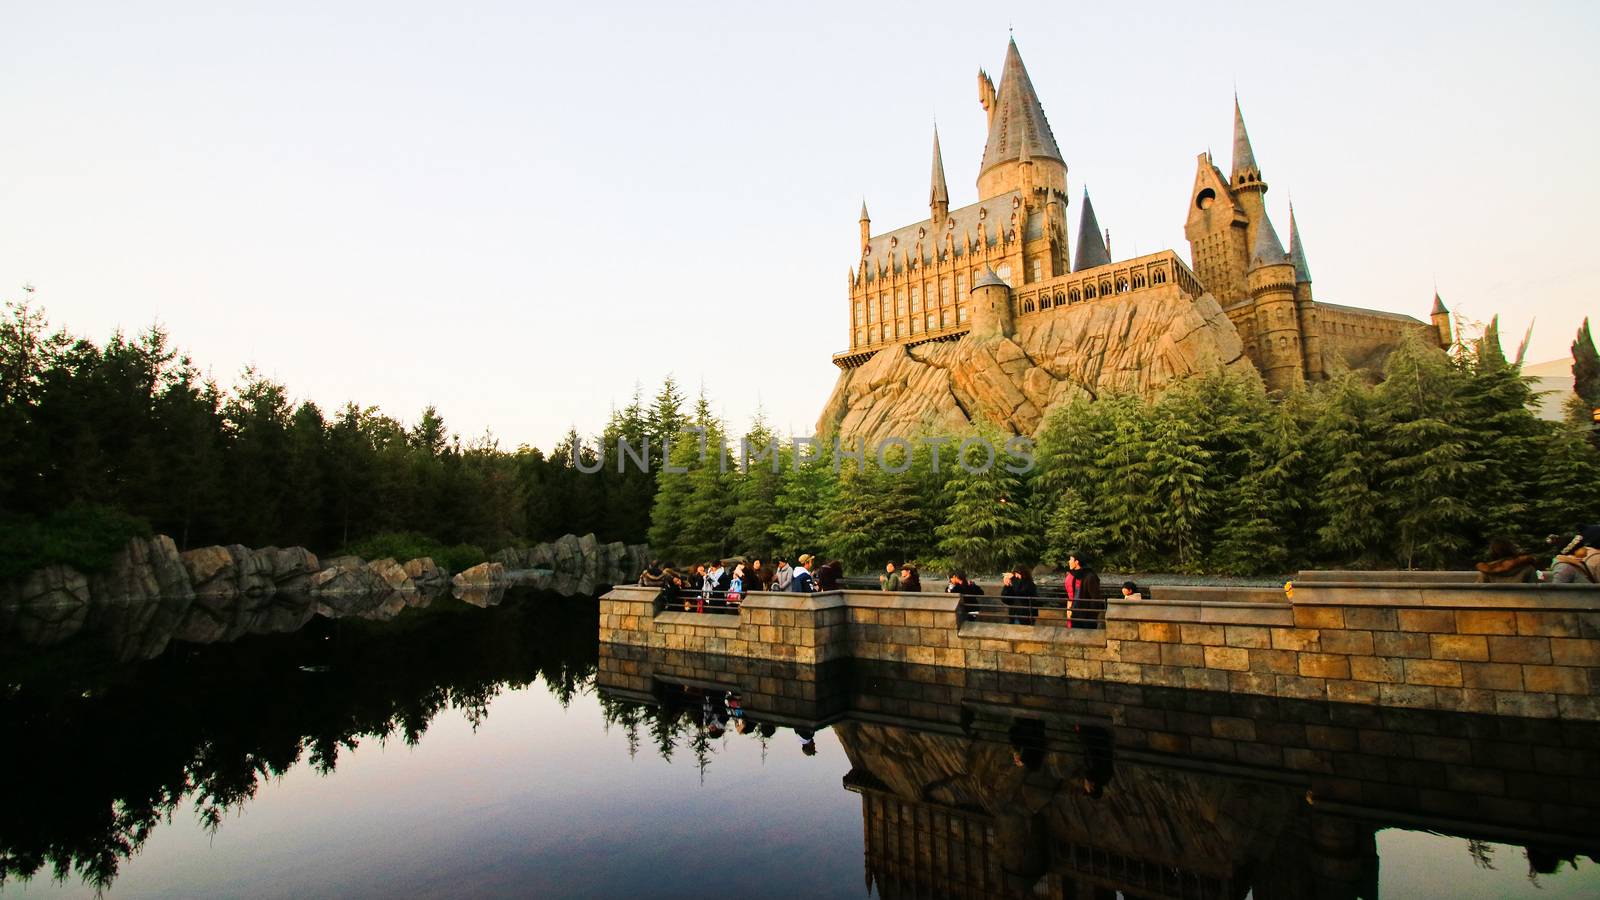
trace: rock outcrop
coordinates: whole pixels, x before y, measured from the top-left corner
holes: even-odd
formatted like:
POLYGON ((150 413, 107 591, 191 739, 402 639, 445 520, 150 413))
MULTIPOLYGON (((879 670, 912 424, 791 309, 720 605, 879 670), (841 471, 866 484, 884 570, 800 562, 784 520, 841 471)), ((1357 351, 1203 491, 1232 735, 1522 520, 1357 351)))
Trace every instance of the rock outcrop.
POLYGON ((592 592, 592 587, 633 581, 648 562, 648 546, 643 544, 600 543, 594 534, 579 536, 568 534, 556 540, 524 548, 506 548, 495 553, 491 559, 503 565, 515 582, 567 594, 592 592))
POLYGON ((87 577, 68 566, 55 564, 37 570, 26 577, 13 589, 0 596, 0 630, 14 634, 20 642, 32 646, 48 646, 65 641, 79 632, 88 620, 90 609, 90 586, 87 577))
POLYGON ((958 341, 884 347, 859 368, 843 371, 819 419, 817 434, 875 443, 887 437, 910 437, 925 431, 950 433, 983 423, 1010 434, 1035 435, 1052 411, 1078 397, 1113 392, 1156 392, 1179 378, 1226 369, 1254 372, 1232 323, 1209 293, 1191 301, 1173 291, 1069 307, 1021 320, 1014 336, 966 336, 958 341))

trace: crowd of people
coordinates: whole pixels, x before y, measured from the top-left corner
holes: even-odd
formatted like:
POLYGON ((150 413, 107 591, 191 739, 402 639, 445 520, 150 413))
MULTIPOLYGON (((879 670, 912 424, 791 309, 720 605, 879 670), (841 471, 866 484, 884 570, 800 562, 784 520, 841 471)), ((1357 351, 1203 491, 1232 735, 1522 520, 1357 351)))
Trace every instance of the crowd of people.
MULTIPOLYGON (((698 612, 734 612, 751 591, 806 592, 838 590, 844 579, 843 563, 836 559, 819 564, 812 554, 799 554, 792 566, 786 557, 777 557, 771 567, 762 558, 714 560, 677 569, 653 559, 638 579, 641 586, 661 588, 664 609, 698 612)), ((1021 565, 1003 574, 999 594, 1010 624, 1033 625, 1038 619, 1040 609, 1057 608, 1065 610, 1064 625, 1070 628, 1099 628, 1107 609, 1098 574, 1089 564, 1087 554, 1071 554, 1063 581, 1064 597, 1042 597, 1030 569, 1021 565)), ((897 564, 890 561, 878 578, 881 591, 919 593, 924 591, 919 567, 913 563, 897 564)), ((985 590, 959 569, 950 572, 943 591, 972 597, 985 596, 985 590)), ((1121 595, 1127 600, 1143 598, 1133 582, 1124 582, 1121 595)), ((967 611, 970 618, 981 618, 986 614, 977 608, 967 611)))

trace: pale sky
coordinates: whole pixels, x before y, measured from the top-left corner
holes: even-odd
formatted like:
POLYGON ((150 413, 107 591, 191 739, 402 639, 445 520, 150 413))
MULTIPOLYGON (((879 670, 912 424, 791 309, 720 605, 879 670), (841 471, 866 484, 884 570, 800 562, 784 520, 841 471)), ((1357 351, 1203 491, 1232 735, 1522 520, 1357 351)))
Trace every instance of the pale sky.
POLYGON ((837 374, 828 357, 847 346, 845 276, 858 251, 856 215, 865 196, 877 233, 926 218, 932 121, 938 119, 953 207, 972 202, 985 128, 974 76, 980 65, 999 78, 1010 23, 1068 167, 1074 242, 1079 193, 1087 184, 1118 259, 1171 246, 1189 258, 1182 230, 1197 153, 1211 148, 1226 171, 1236 85, 1281 234, 1292 192, 1319 299, 1427 317, 1435 282, 1451 310, 1482 320, 1498 311, 1508 352, 1536 317, 1530 361, 1564 356, 1581 317, 1597 312, 1599 6, 1589 3, 1347 3, 1315 13, 1291 4, 785 4, 781 5, 441 3, 24 3, 0 1, 0 298, 17 299, 28 282, 54 322, 95 338, 158 321, 225 386, 250 363, 329 411, 354 398, 410 422, 431 402, 464 437, 491 427, 506 449, 524 441, 548 448, 570 424, 592 433, 641 381, 649 394, 670 371, 693 393, 701 384, 739 428, 761 403, 776 425, 809 434, 837 374))

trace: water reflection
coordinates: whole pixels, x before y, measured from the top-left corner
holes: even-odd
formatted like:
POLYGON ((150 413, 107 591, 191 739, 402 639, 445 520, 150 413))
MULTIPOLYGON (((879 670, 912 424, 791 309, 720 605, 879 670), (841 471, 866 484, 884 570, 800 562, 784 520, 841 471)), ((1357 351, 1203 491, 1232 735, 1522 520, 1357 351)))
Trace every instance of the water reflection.
POLYGON ((308 617, 301 631, 270 638, 247 636, 227 645, 175 645, 166 655, 138 667, 80 668, 74 655, 54 661, 59 668, 40 673, 38 660, 6 657, 6 693, 0 709, 0 792, 0 880, 26 878, 48 869, 57 879, 73 875, 101 888, 113 882, 121 862, 138 851, 156 827, 186 804, 212 829, 254 796, 263 781, 281 776, 303 760, 324 774, 333 771, 342 753, 365 741, 397 738, 414 746, 440 711, 459 708, 474 722, 483 721, 490 701, 505 691, 541 681, 564 704, 594 677, 596 616, 594 602, 543 596, 486 610, 443 602, 391 622, 308 617))
MULTIPOLYGON (((467 865, 469 880, 449 882, 454 893, 495 893, 539 876, 545 889, 580 893, 625 888, 693 894, 707 865, 678 855, 727 830, 784 854, 747 856, 740 875, 757 894, 810 865, 812 884, 846 890, 839 871, 806 862, 847 837, 865 853, 857 872, 876 896, 1373 897, 1397 860, 1437 860, 1393 836, 1432 831, 1466 838, 1484 866, 1563 873, 1541 885, 1567 886, 1578 862, 1591 890, 1600 814, 1600 731, 1591 725, 1308 703, 865 662, 804 666, 599 645, 594 602, 516 593, 494 606, 434 602, 385 621, 311 616, 292 634, 241 636, 231 644, 175 644, 162 658, 135 666, 83 667, 81 658, 5 658, 0 727, 10 739, 0 744, 0 876, 13 881, 47 872, 107 888, 156 831, 193 813, 205 829, 246 828, 226 820, 292 768, 332 774, 357 746, 390 739, 413 747, 447 709, 478 730, 496 698, 531 689, 564 708, 578 695, 609 732, 592 725, 502 760, 508 746, 478 737, 443 758, 508 794, 559 781, 470 838, 477 855, 407 850, 425 870, 467 865), (495 833, 534 830, 571 863, 564 869, 515 845, 498 854, 480 849, 495 833), (757 779, 738 758, 771 753, 843 785, 815 787, 783 764, 757 779), (814 799, 860 802, 854 824, 814 828, 820 816, 799 806, 814 799), (625 774, 598 762, 599 747, 623 745, 635 762, 625 774), (691 766, 688 786, 667 785, 659 761, 691 766), (584 815, 590 824, 569 834, 563 828, 584 815)), ((453 803, 439 776, 404 768, 377 789, 426 793, 434 830, 417 834, 419 844, 465 842, 483 810, 453 803)), ((393 840, 382 827, 374 834, 341 836, 323 849, 347 858, 393 840)), ((325 802, 305 795, 293 803, 299 815, 333 817, 325 802)), ((1400 895, 1459 888, 1454 882, 1411 884, 1400 895)), ((352 889, 335 875, 320 883, 330 893, 352 889)))

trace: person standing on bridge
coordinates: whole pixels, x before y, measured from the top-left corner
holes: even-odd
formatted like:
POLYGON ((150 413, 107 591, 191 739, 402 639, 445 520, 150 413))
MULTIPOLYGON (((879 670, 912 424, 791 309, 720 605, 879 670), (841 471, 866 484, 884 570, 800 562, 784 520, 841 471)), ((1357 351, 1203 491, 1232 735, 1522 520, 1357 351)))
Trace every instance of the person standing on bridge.
POLYGON ((778 557, 771 588, 775 591, 785 592, 789 590, 794 572, 784 557, 778 557))
POLYGON ((1068 566, 1069 570, 1064 579, 1070 628, 1098 628, 1106 607, 1102 594, 1099 576, 1090 565, 1086 555, 1080 552, 1069 555, 1068 566))
POLYGON ((886 564, 884 573, 880 575, 880 588, 882 591, 891 592, 899 590, 900 577, 898 569, 894 563, 891 561, 886 564))
POLYGON ((815 582, 809 568, 814 558, 809 554, 801 554, 796 561, 800 564, 793 570, 789 591, 794 592, 811 592, 815 590, 815 582))

